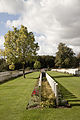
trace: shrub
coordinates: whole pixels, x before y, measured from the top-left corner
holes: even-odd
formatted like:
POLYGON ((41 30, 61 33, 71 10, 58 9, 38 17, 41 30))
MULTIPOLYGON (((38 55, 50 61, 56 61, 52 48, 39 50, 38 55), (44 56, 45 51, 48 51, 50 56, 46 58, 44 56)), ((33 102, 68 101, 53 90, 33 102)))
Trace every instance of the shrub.
POLYGON ((26 70, 30 70, 30 67, 27 67, 26 70))
POLYGON ((31 98, 27 106, 27 110, 29 108, 33 108, 39 106, 40 106, 40 102, 39 91, 38 82, 39 82, 38 80, 33 91, 31 95, 31 98))
POLYGON ((55 95, 54 95, 52 90, 48 82, 48 81, 45 80, 45 76, 43 82, 42 80, 42 84, 41 97, 41 101, 42 99, 41 106, 44 107, 54 107, 55 105, 55 95))
POLYGON ((14 70, 15 69, 15 65, 14 64, 10 64, 12 65, 9 65, 9 69, 14 70))
POLYGON ((51 101, 52 100, 47 99, 49 100, 43 101, 40 103, 41 107, 43 107, 50 108, 55 107, 55 99, 51 101))
POLYGON ((41 68, 41 63, 38 61, 37 60, 34 64, 34 68, 37 69, 41 68))
POLYGON ((9 70, 8 69, 8 65, 4 59, 0 59, 0 72, 5 71, 9 70))

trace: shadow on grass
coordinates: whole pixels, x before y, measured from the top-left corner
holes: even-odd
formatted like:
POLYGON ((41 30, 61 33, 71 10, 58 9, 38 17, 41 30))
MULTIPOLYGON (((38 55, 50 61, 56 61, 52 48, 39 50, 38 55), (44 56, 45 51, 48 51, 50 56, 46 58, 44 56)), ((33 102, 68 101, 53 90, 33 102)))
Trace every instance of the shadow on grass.
POLYGON ((2 81, 0 81, 0 85, 1 85, 10 81, 12 81, 16 79, 17 78, 21 77, 23 75, 18 75, 20 76, 9 78, 10 79, 6 79, 2 81))
POLYGON ((58 78, 69 77, 76 77, 73 75, 67 75, 69 76, 65 75, 61 75, 57 76, 54 76, 54 78, 58 78))
POLYGON ((70 102, 71 106, 80 106, 80 100, 72 99, 74 100, 67 100, 70 102))
POLYGON ((80 103, 72 103, 70 104, 72 107, 76 106, 80 106, 80 103))
POLYGON ((67 100, 70 102, 80 102, 80 100, 67 100))
POLYGON ((39 79, 39 77, 30 77, 27 79, 39 79))
MULTIPOLYGON (((61 95, 62 99, 68 100, 68 102, 69 102, 71 106, 80 106, 80 99, 79 99, 72 93, 63 86, 57 81, 54 79, 57 78, 61 77, 61 76, 57 76, 54 78, 55 77, 50 76, 58 83, 58 86, 59 90, 58 91, 61 95)), ((70 76, 66 76, 67 77, 72 77, 70 76)), ((66 77, 64 76, 62 76, 62 77, 66 77)))
POLYGON ((78 98, 68 90, 58 82, 57 82, 59 86, 59 89, 61 94, 64 99, 71 99, 78 98))
MULTIPOLYGON (((53 78, 58 84, 59 91, 64 99, 67 99, 78 98, 74 95, 63 86, 57 81, 54 79, 57 78, 58 78, 62 76, 60 76, 53 77, 51 76, 53 78)), ((70 77, 72 76, 67 76, 66 77, 70 77)), ((65 76, 63 76, 62 77, 64 77, 65 77, 65 76)))

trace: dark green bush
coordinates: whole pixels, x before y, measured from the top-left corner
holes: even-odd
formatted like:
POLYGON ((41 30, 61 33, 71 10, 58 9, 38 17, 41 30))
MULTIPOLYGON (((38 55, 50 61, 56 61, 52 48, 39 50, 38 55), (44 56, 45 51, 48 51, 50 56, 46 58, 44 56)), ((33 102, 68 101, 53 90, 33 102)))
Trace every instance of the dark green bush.
POLYGON ((7 65, 6 60, 2 59, 0 59, 0 72, 6 71, 10 69, 8 69, 8 63, 7 65))

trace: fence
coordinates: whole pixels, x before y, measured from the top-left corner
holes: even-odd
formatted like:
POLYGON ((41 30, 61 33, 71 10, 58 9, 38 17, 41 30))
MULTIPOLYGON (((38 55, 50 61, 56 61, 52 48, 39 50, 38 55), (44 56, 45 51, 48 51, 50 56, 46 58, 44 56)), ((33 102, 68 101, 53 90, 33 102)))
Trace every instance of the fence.
POLYGON ((38 87, 39 85, 39 93, 40 103, 41 101, 41 87, 42 77, 42 73, 40 73, 39 83, 38 87))
POLYGON ((55 94, 56 99, 56 103, 58 106, 58 83, 56 83, 46 72, 46 77, 51 87, 54 94, 55 94))
POLYGON ((42 75, 42 73, 40 73, 39 83, 39 87, 41 87, 42 75))
POLYGON ((74 69, 53 69, 50 71, 56 71, 60 72, 67 73, 75 75, 80 75, 80 70, 79 72, 78 68, 74 69))

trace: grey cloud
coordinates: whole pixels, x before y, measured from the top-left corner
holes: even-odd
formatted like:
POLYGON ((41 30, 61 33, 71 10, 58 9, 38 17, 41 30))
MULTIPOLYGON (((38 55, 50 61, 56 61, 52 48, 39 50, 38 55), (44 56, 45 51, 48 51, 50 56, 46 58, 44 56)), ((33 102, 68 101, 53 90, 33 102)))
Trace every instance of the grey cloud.
POLYGON ((21 14, 25 9, 25 1, 23 0, 0 0, 0 12, 7 12, 9 14, 21 14))
MULTIPOLYGON (((79 46, 80 46, 80 38, 76 38, 72 39, 66 40, 66 43, 70 44, 68 45, 79 46)), ((79 48, 80 48, 80 47, 79 47, 79 48)))
POLYGON ((2 9, 0 5, 0 11, 6 12, 7 11, 8 13, 12 13, 16 14, 16 12, 19 13, 21 13, 21 17, 17 20, 9 21, 8 19, 7 24, 9 26, 18 26, 21 24, 22 24, 28 27, 28 30, 31 31, 35 32, 38 34, 44 34, 45 38, 43 37, 37 36, 37 37, 36 41, 39 42, 40 48, 39 54, 55 54, 57 50, 57 45, 61 42, 67 43, 66 44, 71 46, 75 52, 76 52, 80 51, 79 44, 80 46, 80 0, 26 0, 28 1, 20 0, 3 0, 5 1, 1 0, 0 3, 4 3, 6 7, 3 7, 6 9, 2 9))
POLYGON ((63 39, 71 39, 75 38, 75 39, 80 37, 80 27, 73 27, 73 26, 69 28, 64 29, 66 28, 62 29, 64 30, 59 31, 60 33, 60 37, 63 39))
POLYGON ((80 37, 80 1, 78 0, 72 0, 74 1, 70 0, 72 1, 72 3, 65 6, 64 4, 59 4, 54 8, 54 12, 56 20, 61 24, 61 30, 57 32, 61 33, 59 34, 61 38, 67 39, 80 37))

